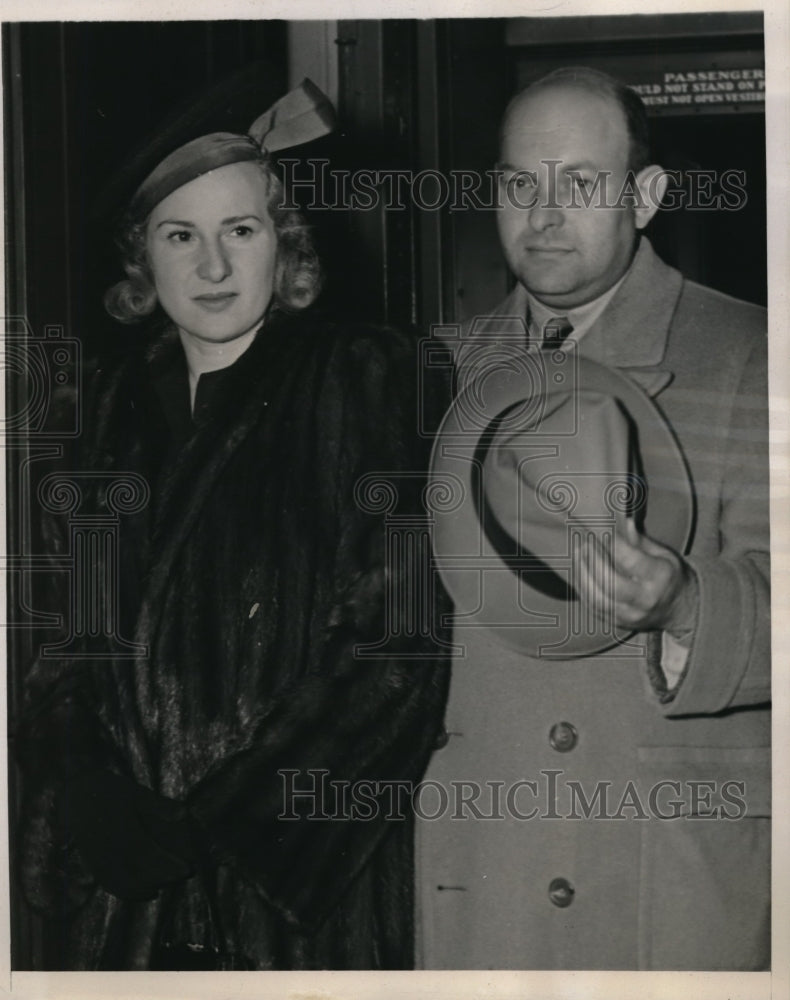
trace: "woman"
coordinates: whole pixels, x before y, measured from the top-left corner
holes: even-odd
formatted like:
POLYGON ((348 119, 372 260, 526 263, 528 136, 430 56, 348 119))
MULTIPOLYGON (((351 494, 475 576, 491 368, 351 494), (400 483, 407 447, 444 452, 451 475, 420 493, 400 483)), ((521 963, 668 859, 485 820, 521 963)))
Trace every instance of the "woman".
POLYGON ((107 294, 109 311, 128 321, 161 306, 170 323, 153 344, 95 375, 91 385, 80 469, 90 471, 84 508, 106 515, 114 483, 145 484, 151 501, 119 522, 119 635, 138 644, 135 659, 98 654, 92 645, 83 659, 38 659, 28 680, 28 712, 19 738, 29 793, 21 861, 28 899, 46 914, 47 967, 83 969, 230 968, 397 968, 411 965, 411 829, 407 810, 384 807, 394 782, 419 782, 440 727, 447 675, 429 640, 416 634, 405 645, 397 619, 385 618, 386 596, 410 568, 385 562, 385 510, 354 498, 374 472, 396 483, 401 511, 413 511, 423 458, 414 448, 414 373, 407 341, 393 330, 333 328, 300 314, 317 293, 318 270, 305 227, 295 213, 279 208, 283 196, 268 154, 327 131, 324 97, 307 82, 255 122, 248 136, 214 132, 170 152, 143 180, 130 201, 122 243, 127 279, 107 294), (373 789, 367 810, 348 810, 343 785, 373 789), (365 659, 354 648, 375 644, 378 656, 365 659))

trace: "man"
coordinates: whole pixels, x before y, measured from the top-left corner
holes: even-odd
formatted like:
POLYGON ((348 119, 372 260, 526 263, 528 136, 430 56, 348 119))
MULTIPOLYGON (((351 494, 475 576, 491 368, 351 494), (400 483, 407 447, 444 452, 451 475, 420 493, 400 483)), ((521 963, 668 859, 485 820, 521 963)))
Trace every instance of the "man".
MULTIPOLYGON (((535 340, 616 370, 647 392, 670 426, 687 466, 695 512, 688 542, 676 549, 642 532, 633 518, 622 519, 612 546, 574 556, 572 578, 580 605, 608 618, 621 638, 606 651, 566 658, 527 654, 502 644, 493 629, 456 619, 454 639, 465 651, 455 664, 446 719, 447 743, 433 758, 425 789, 443 789, 438 805, 423 797, 418 835, 423 964, 427 968, 622 969, 763 969, 769 967, 770 811, 770 672, 765 311, 690 282, 659 260, 641 232, 656 212, 665 184, 662 170, 649 160, 646 114, 638 96, 601 72, 563 68, 514 97, 506 112, 501 135, 502 198, 497 220, 503 249, 518 284, 507 299, 463 338, 456 359, 461 384, 469 384, 486 351, 474 353, 515 318, 530 336, 519 350, 536 351, 535 340)), ((519 481, 518 462, 512 462, 512 482, 519 481)))

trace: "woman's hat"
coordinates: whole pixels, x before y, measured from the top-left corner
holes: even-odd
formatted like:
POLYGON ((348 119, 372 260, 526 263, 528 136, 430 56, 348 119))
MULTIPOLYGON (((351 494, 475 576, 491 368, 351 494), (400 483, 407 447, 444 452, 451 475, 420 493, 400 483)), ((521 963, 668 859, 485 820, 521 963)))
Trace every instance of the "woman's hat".
POLYGON ((116 221, 125 211, 141 222, 159 201, 184 184, 209 171, 230 163, 241 162, 307 143, 331 132, 335 126, 334 108, 328 98, 307 78, 293 90, 275 100, 278 78, 266 63, 255 63, 213 85, 186 104, 171 112, 114 174, 95 202, 94 217, 103 223, 116 221), (270 104, 262 115, 260 109, 270 104))
POLYGON ((633 517, 640 532, 681 553, 690 537, 694 506, 688 470, 673 433, 652 400, 623 373, 578 356, 574 350, 525 352, 521 349, 491 365, 491 358, 462 386, 442 424, 433 449, 430 493, 447 501, 434 506, 433 542, 436 562, 455 607, 456 639, 462 643, 464 627, 487 628, 506 646, 533 657, 561 659, 590 655, 626 642, 629 634, 614 627, 609 602, 597 609, 581 601, 574 577, 575 558, 581 548, 593 562, 601 557, 600 546, 616 545, 626 518, 633 517))

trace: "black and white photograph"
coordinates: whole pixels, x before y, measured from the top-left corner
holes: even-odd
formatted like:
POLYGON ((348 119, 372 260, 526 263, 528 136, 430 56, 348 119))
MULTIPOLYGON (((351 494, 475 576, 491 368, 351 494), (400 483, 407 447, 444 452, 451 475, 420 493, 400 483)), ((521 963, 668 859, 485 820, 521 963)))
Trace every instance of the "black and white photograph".
POLYGON ((150 11, 121 5, 110 15, 16 8, 3 16, 5 615, 7 770, 7 965, 12 996, 217 996, 235 973, 259 996, 605 997, 623 995, 769 998, 787 986, 787 627, 782 601, 788 598, 788 203, 788 12, 723 2, 717 5, 514 7, 432 16, 336 8, 353 19, 322 20, 295 10, 150 11), (64 973, 116 973, 71 981, 64 973))

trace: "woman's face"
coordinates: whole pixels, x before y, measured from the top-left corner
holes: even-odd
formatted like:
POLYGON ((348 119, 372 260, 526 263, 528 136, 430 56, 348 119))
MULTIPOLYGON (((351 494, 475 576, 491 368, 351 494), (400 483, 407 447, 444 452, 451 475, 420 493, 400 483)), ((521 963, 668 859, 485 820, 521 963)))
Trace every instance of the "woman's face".
POLYGON ((183 335, 205 342, 220 343, 232 341, 258 326, 272 298, 277 242, 274 226, 268 212, 268 181, 256 163, 242 162, 222 166, 178 188, 155 207, 146 228, 146 249, 159 302, 183 335))

